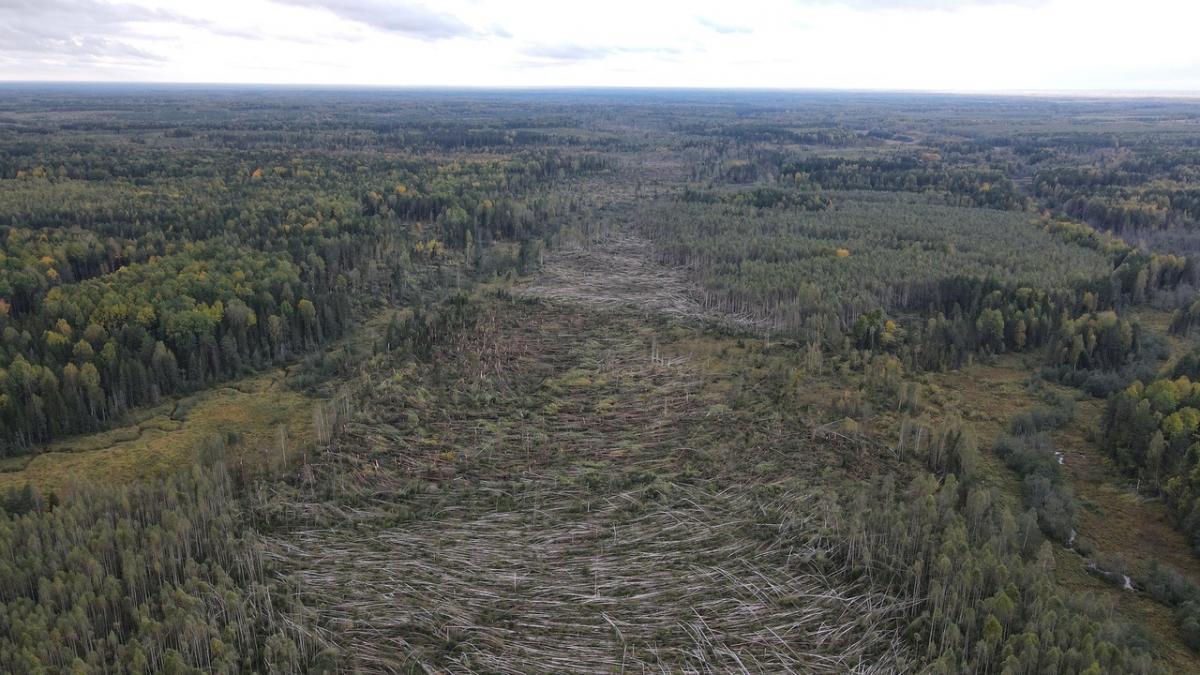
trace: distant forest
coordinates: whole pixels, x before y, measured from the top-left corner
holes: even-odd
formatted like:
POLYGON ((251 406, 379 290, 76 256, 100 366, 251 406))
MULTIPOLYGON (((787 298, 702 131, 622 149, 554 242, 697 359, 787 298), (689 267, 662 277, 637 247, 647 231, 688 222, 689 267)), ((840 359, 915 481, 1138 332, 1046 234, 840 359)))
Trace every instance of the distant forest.
POLYGON ((778 92, 569 90, 540 92, 0 85, 0 671, 18 673, 562 672, 573 668, 769 672, 1160 673, 1200 670, 1200 104, 1190 101, 778 92))

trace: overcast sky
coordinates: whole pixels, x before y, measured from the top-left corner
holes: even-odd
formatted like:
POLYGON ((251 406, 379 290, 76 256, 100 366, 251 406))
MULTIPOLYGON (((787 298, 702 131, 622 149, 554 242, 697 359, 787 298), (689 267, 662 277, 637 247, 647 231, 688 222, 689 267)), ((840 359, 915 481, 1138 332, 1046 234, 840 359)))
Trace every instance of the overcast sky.
POLYGON ((1189 0, 504 0, 0 0, 0 80, 70 80, 476 86, 639 86, 897 89, 972 91, 1078 90, 1200 92, 1200 1, 1189 0))

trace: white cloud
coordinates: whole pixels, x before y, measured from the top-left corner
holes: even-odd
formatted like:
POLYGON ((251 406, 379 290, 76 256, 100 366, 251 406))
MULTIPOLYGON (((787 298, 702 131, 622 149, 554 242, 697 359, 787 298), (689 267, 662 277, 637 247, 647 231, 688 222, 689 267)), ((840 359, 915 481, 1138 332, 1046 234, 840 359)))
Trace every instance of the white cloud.
POLYGON ((1122 0, 749 0, 737 3, 713 0, 610 0, 590 3, 537 0, 245 0, 0 0, 0 79, 21 79, 319 83, 391 85, 556 86, 674 86, 956 90, 1171 89, 1200 90, 1193 27, 1200 24, 1200 5, 1178 0, 1142 0, 1135 9, 1122 0))
POLYGON ((745 26, 720 22, 704 17, 698 17, 697 20, 702 26, 721 34, 744 34, 753 32, 752 28, 745 26))
POLYGON ((381 0, 274 0, 282 4, 324 10, 342 18, 384 31, 424 40, 435 40, 474 35, 476 31, 453 15, 433 10, 419 4, 381 0))
POLYGON ((812 3, 840 4, 845 6, 862 9, 872 10, 915 11, 955 11, 974 7, 987 6, 1010 6, 1033 7, 1043 6, 1049 4, 1050 0, 806 0, 812 3))

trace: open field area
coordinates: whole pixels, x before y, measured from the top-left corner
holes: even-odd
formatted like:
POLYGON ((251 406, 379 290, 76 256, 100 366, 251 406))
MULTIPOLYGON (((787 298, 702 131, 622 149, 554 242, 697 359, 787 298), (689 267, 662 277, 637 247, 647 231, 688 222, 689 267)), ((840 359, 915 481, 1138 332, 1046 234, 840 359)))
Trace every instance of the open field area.
POLYGON ((173 473, 212 446, 236 445, 240 460, 257 466, 281 451, 281 440, 293 453, 315 443, 312 422, 313 401, 283 386, 284 369, 244 379, 228 386, 185 397, 138 414, 130 425, 86 436, 69 438, 49 444, 37 455, 10 459, 0 475, 0 490, 30 482, 44 491, 67 490, 74 481, 124 483, 173 473))

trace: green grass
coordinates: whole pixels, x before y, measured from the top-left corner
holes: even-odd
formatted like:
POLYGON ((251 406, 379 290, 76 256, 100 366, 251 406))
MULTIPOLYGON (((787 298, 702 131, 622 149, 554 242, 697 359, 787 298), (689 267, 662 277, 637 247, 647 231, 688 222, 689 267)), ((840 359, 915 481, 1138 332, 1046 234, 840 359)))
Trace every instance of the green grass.
MULTIPOLYGON (((1096 554, 1125 561, 1133 572, 1145 571, 1152 560, 1167 563, 1189 578, 1200 579, 1200 564, 1185 540, 1166 520, 1166 508, 1161 502, 1134 497, 1125 478, 1089 438, 1089 430, 1099 429, 1102 401, 1090 400, 1079 403, 1074 421, 1052 433, 1056 446, 1065 452, 1063 478, 1081 501, 1077 526, 1079 541, 1087 541, 1096 554)), ((928 379, 942 391, 939 404, 929 406, 931 415, 954 414, 959 411, 975 411, 970 418, 983 448, 980 481, 999 490, 1018 511, 1024 511, 1022 489, 1015 473, 1006 467, 989 449, 1014 415, 1042 404, 1042 399, 1025 385, 1038 366, 1029 356, 1006 355, 956 371, 928 375, 928 379)), ((1084 572, 1084 559, 1075 552, 1055 546, 1055 577, 1060 585, 1075 592, 1105 597, 1130 621, 1149 626, 1159 638, 1159 655, 1177 672, 1196 672, 1200 665, 1200 656, 1186 646, 1172 611, 1145 595, 1126 592, 1084 572)), ((1076 391, 1050 382, 1040 385, 1060 395, 1074 396, 1076 391)), ((1154 310, 1142 311, 1142 318, 1153 318, 1154 310)))
POLYGON ((123 483, 171 472, 191 463, 203 446, 214 438, 237 439, 234 457, 254 464, 278 449, 279 427, 286 427, 291 449, 312 445, 315 437, 312 427, 312 408, 317 400, 283 386, 284 371, 280 369, 238 381, 237 388, 229 386, 202 392, 138 413, 133 424, 98 433, 67 438, 45 446, 36 456, 7 459, 0 473, 0 490, 21 486, 28 482, 41 490, 60 491, 81 480, 105 483, 123 483))

